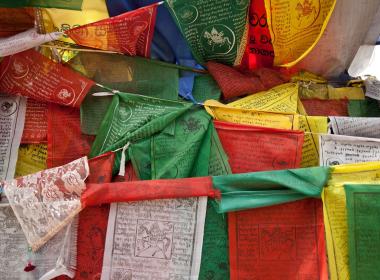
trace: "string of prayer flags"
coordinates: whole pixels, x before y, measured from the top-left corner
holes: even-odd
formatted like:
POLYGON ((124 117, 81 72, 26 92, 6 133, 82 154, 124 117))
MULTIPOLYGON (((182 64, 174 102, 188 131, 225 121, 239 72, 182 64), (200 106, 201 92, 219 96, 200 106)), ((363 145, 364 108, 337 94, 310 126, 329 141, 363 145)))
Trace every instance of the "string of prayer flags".
POLYGON ((18 96, 9 96, 5 94, 0 94, 0 152, 1 156, 0 165, 0 180, 4 180, 13 179, 14 177, 16 166, 18 151, 20 145, 24 124, 26 108, 26 99, 18 96))
POLYGON ((265 7, 264 0, 253 0, 250 2, 249 15, 249 26, 248 41, 247 46, 242 62, 242 67, 250 69, 256 69, 266 67, 273 67, 274 54, 271 35, 268 26, 268 22, 265 7))
POLYGON ((221 199, 217 200, 218 204, 218 212, 222 213, 247 209, 274 205, 298 200, 309 197, 320 197, 322 190, 326 183, 330 175, 330 167, 313 167, 307 168, 281 170, 265 171, 219 176, 212 177, 214 188, 221 192, 221 199))
POLYGON ((342 135, 363 137, 374 138, 380 138, 380 132, 378 128, 380 127, 380 118, 351 117, 337 117, 329 117, 330 121, 330 125, 333 133, 335 134, 342 135))
POLYGON ((30 144, 47 143, 47 135, 48 125, 47 121, 48 109, 48 103, 44 102, 40 102, 35 100, 31 98, 27 98, 24 128, 21 141, 24 144, 30 144))
POLYGON ((65 165, 58 167, 41 171, 37 173, 4 182, 3 187, 8 200, 22 228, 28 242, 33 251, 36 251, 73 220, 76 214, 80 213, 81 207, 80 197, 86 186, 84 180, 89 176, 89 170, 87 158, 83 157, 65 165))
POLYGON ((327 280, 328 276, 322 207, 320 200, 314 199, 304 199, 299 201, 274 206, 229 213, 229 221, 230 271, 230 279, 300 279, 305 278, 327 280))
POLYGON ((0 57, 9 56, 38 46, 45 43, 56 40, 62 35, 60 32, 56 32, 45 34, 38 34, 35 28, 23 32, 7 38, 0 38, 0 57))
POLYGON ((91 145, 94 139, 92 136, 82 134, 80 126, 80 112, 77 108, 72 108, 55 104, 48 104, 48 151, 47 166, 50 168, 64 165, 78 158, 78 156, 82 157, 88 155, 91 149, 91 145))
POLYGON ((376 278, 378 273, 379 259, 375 256, 379 253, 373 249, 377 247, 379 241, 378 236, 380 229, 379 222, 378 222, 380 186, 378 185, 345 185, 346 200, 347 206, 348 234, 349 258, 349 265, 350 279, 371 278, 376 278))
POLYGON ((21 7, 40 7, 51 8, 64 9, 81 10, 82 2, 84 0, 68 0, 70 1, 64 0, 20 0, 16 1, 8 0, 2 0, 0 3, 0 7, 16 8, 21 7))
POLYGON ((220 63, 211 61, 206 63, 206 67, 210 73, 217 82, 222 92, 224 99, 227 99, 244 95, 251 94, 269 89, 273 87, 284 83, 288 81, 287 77, 274 70, 267 68, 262 68, 246 72, 241 72, 236 69, 220 63))
POLYGON ((29 50, 11 56, 5 57, 0 65, 0 91, 10 94, 26 96, 43 102, 47 101, 73 107, 79 107, 86 94, 95 83, 92 81, 53 61, 33 50, 29 50))
POLYGON ((367 163, 345 164, 335 166, 331 168, 331 175, 322 193, 322 198, 324 206, 324 218, 328 259, 330 279, 335 280, 349 278, 349 262, 347 216, 346 199, 344 189, 345 184, 380 184, 380 162, 369 162, 367 163))
POLYGON ((236 124, 225 122, 215 121, 214 124, 223 147, 229 159, 229 163, 233 173, 238 173, 251 172, 265 170, 269 170, 286 169, 298 167, 301 161, 301 154, 304 136, 303 132, 299 131, 284 130, 236 124))
POLYGON ((333 165, 338 165, 344 163, 355 163, 376 161, 379 160, 380 154, 380 139, 359 137, 348 136, 342 135, 330 135, 327 134, 318 136, 320 137, 319 143, 320 145, 320 165, 326 166, 333 165))
POLYGON ((145 57, 150 57, 150 47, 153 36, 156 14, 157 4, 153 4, 136 10, 119 15, 114 17, 101 20, 97 22, 91 23, 67 30, 66 33, 76 44, 99 49, 118 52, 133 56, 137 55, 145 57))
POLYGON ((335 6, 336 0, 312 1, 314 0, 298 1, 288 0, 284 2, 280 0, 264 0, 265 4, 267 19, 272 40, 275 55, 274 60, 274 65, 279 66, 291 67, 305 57, 315 46, 322 35, 326 27, 335 6))
POLYGON ((165 1, 166 5, 190 47, 195 58, 199 63, 203 64, 208 61, 212 60, 229 65, 239 65, 242 59, 246 46, 246 37, 248 32, 247 13, 249 4, 248 0, 237 1, 233 2, 226 0, 221 1, 217 0, 211 0, 207 2, 200 0, 184 0, 170 1, 165 1))

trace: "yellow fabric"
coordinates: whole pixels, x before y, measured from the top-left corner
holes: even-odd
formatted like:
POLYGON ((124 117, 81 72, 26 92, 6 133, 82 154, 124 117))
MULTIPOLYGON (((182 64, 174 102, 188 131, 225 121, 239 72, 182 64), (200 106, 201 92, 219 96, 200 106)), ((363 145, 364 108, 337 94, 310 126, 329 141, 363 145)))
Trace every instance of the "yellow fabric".
POLYGON ((38 172, 47 168, 46 162, 47 156, 47 144, 29 144, 27 145, 21 145, 18 152, 18 158, 16 166, 15 178, 16 177, 24 176, 38 172))
POLYGON ((230 122, 234 123, 265 127, 273 128, 286 129, 299 129, 299 118, 297 114, 292 114, 269 112, 260 111, 252 109, 241 109, 232 107, 232 106, 223 104, 215 100, 207 100, 204 104, 206 110, 213 118, 217 120, 230 122))
POLYGON ((279 66, 290 67, 294 65, 302 59, 312 50, 319 40, 323 33, 326 27, 335 6, 336 0, 330 0, 265 0, 265 5, 269 28, 271 35, 275 56, 274 61, 274 65, 279 66))
MULTIPOLYGON (((104 0, 83 0, 82 11, 68 10, 50 8, 48 9, 41 9, 44 31, 47 33, 55 31, 63 31, 80 26, 86 24, 98 21, 109 17, 109 16, 106 4, 104 0)), ((75 43, 65 35, 60 38, 60 40, 71 43, 75 43)))
POLYGON ((254 109, 260 111, 265 111, 285 113, 290 113, 292 114, 297 113, 298 89, 298 83, 287 83, 275 87, 269 90, 253 94, 228 104, 230 106, 235 108, 246 109, 254 109))
POLYGON ((324 217, 330 276, 330 280, 342 280, 349 279, 349 269, 347 225, 346 196, 345 198, 344 184, 380 184, 380 162, 365 163, 341 165, 332 167, 332 172, 331 177, 322 193, 322 198, 324 206, 324 217))
POLYGON ((321 116, 300 116, 300 130, 305 132, 303 148, 302 149, 302 156, 301 167, 306 167, 319 166, 319 132, 324 134, 328 132, 328 121, 327 117, 321 116))

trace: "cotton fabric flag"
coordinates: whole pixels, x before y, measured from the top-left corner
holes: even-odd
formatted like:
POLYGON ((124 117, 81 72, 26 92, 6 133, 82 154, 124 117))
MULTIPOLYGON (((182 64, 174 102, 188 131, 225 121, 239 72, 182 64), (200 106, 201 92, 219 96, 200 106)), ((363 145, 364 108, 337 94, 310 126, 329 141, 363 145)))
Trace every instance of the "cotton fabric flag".
POLYGON ((380 199, 380 185, 345 185, 346 200, 347 206, 348 234, 349 256, 349 263, 350 279, 367 279, 376 278, 379 263, 379 259, 375 256, 379 253, 373 248, 377 248, 379 240, 378 236, 380 229, 378 218, 380 199))
POLYGON ((336 0, 330 0, 316 1, 312 0, 300 1, 294 1, 288 0, 284 2, 280 0, 265 0, 265 7, 275 55, 274 60, 274 65, 279 66, 291 67, 305 57, 315 46, 322 35, 328 23, 335 6, 336 0))
POLYGON ((369 162, 367 163, 345 164, 332 167, 332 173, 322 193, 322 198, 324 205, 324 220, 326 231, 326 239, 330 277, 331 280, 342 279, 349 279, 349 262, 347 216, 346 199, 343 184, 378 184, 380 181, 380 162, 369 162))
POLYGON ((5 93, 16 95, 20 95, 32 98, 40 101, 51 102, 73 107, 79 107, 85 96, 90 89, 95 83, 58 63, 56 63, 34 50, 30 50, 6 57, 5 57, 0 65, 0 90, 5 93))
POLYGON ((130 55, 132 56, 137 55, 146 57, 150 57, 150 47, 153 35, 156 14, 157 4, 148 6, 110 18, 71 29, 65 33, 77 44, 98 49, 114 51, 130 55))
POLYGON ((0 8, 0 38, 12 36, 24 31, 25 31, 34 27, 34 23, 35 19, 34 12, 32 8, 0 8))
POLYGON ((8 0, 2 0, 0 3, 0 7, 7 7, 11 8, 24 7, 38 7, 53 8, 64 9, 81 10, 82 2, 84 0, 68 0, 70 1, 64 0, 20 0, 16 1, 8 0))
POLYGON ((247 20, 247 12, 249 4, 248 0, 232 2, 227 0, 220 1, 214 0, 206 2, 198 0, 188 0, 172 1, 170 0, 165 2, 174 19, 188 43, 197 62, 203 64, 207 61, 213 60, 230 65, 239 65, 241 61, 246 45, 246 36, 248 31, 247 20))
POLYGON ((47 143, 47 137, 48 125, 47 121, 48 109, 48 103, 35 100, 29 97, 27 100, 26 110, 25 123, 22 137, 21 141, 23 144, 30 143, 28 144, 47 143))

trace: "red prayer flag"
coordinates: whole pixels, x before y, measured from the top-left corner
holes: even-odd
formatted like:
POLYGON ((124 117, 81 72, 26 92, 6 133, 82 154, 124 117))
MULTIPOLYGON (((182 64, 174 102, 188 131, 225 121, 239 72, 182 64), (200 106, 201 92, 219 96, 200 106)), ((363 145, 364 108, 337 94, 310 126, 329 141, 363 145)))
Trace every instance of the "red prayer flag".
POLYGON ((302 103, 308 115, 313 116, 348 116, 348 99, 334 100, 309 99, 302 99, 302 103))
POLYGON ((295 168, 299 167, 301 160, 304 135, 302 131, 296 131, 252 126, 229 123, 227 122, 213 121, 223 147, 229 159, 229 163, 233 173, 241 173, 259 171, 287 169, 295 168))
POLYGON ((247 47, 242 61, 242 67, 249 69, 255 69, 263 67, 273 67, 274 53, 270 32, 268 26, 264 0, 251 0, 250 8, 249 13, 249 34, 247 47))
POLYGON ((68 30, 66 34, 79 45, 105 50, 113 51, 123 53, 132 56, 136 55, 146 57, 150 57, 150 48, 154 30, 156 16, 156 12, 158 3, 144 7, 116 16, 68 30))
POLYGON ((82 134, 80 126, 80 113, 79 109, 62 106, 50 103, 48 107, 48 138, 47 167, 50 168, 63 165, 78 158, 89 154, 94 137, 88 135, 82 134))
POLYGON ((0 91, 4 93, 29 97, 43 102, 47 101, 73 107, 79 107, 85 96, 90 89, 95 83, 92 81, 68 68, 54 62, 31 48, 30 50, 5 57, 0 65, 0 91))
POLYGON ((229 221, 230 269, 230 280, 257 279, 307 279, 324 280, 328 279, 322 206, 321 201, 316 199, 305 199, 299 201, 273 206, 229 213, 229 221))
POLYGON ((23 133, 21 143, 26 144, 35 144, 40 143, 47 142, 47 115, 48 105, 46 102, 42 102, 34 100, 35 99, 28 98, 27 103, 25 121, 23 133))
POLYGON ((232 67, 211 61, 206 63, 208 70, 218 84, 222 92, 224 98, 227 99, 231 98, 263 91, 284 83, 290 79, 284 75, 272 69, 266 68, 262 68, 251 71, 242 72, 232 67))

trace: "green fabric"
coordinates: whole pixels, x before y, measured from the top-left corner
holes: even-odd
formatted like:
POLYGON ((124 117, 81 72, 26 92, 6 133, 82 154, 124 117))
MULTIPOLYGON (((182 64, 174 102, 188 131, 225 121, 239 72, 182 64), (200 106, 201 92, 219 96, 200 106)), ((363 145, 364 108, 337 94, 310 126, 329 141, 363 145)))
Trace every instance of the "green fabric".
POLYGON ((207 176, 210 156, 211 134, 213 127, 210 116, 201 108, 194 107, 186 112, 160 132, 154 135, 149 139, 144 140, 131 146, 129 152, 134 168, 141 179, 184 178, 189 177, 207 176))
POLYGON ((23 7, 34 7, 53 8, 68 9, 77 10, 81 10, 83 0, 0 0, 0 7, 16 8, 23 7))
POLYGON ((380 117, 380 109, 379 105, 377 101, 372 99, 367 99, 363 100, 349 100, 348 108, 348 112, 350 117, 380 117))
POLYGON ((361 279, 365 280, 370 279, 379 279, 380 255, 378 248, 380 247, 380 185, 345 185, 347 206, 349 255, 349 261, 350 279, 355 280, 361 279))
POLYGON ((194 82, 193 90, 192 94, 195 100, 199 102, 203 102, 209 99, 218 100, 219 100, 221 96, 221 92, 220 89, 214 79, 213 79, 211 75, 201 75, 195 77, 194 82))
POLYGON ((246 27, 246 23, 249 0, 232 1, 228 0, 178 0, 174 1, 170 0, 166 0, 165 2, 174 19, 188 43, 196 60, 202 64, 207 61, 212 60, 231 65, 234 65, 236 60, 246 27))
MULTIPOLYGON (((81 52, 75 58, 70 61, 69 65, 89 78, 100 84, 115 90, 170 100, 178 100, 179 75, 179 70, 162 63, 157 63, 151 60, 138 57, 132 57, 116 54, 91 53, 81 52)), ((96 135, 100 125, 101 121, 104 117, 111 102, 109 97, 95 97, 91 95, 92 93, 106 91, 106 90, 99 87, 94 87, 86 97, 81 105, 81 128, 83 133, 91 135, 96 135)))
POLYGON ((118 93, 113 96, 112 102, 103 120, 97 136, 91 150, 90 157, 96 156, 108 151, 112 151, 121 148, 129 142, 133 143, 149 137, 165 128, 170 123, 193 106, 191 103, 172 101, 132 94, 124 93, 118 93))
POLYGON ((330 174, 330 167, 310 167, 312 168, 293 169, 236 174, 225 176, 219 176, 213 177, 213 186, 221 191, 222 197, 218 203, 219 207, 218 211, 222 213, 227 212, 267 206, 293 201, 309 197, 319 197, 323 187, 326 183, 330 174))
MULTIPOLYGON (((202 250, 201 266, 200 268, 199 279, 222 280, 229 280, 229 255, 228 236, 227 215, 217 213, 215 206, 214 200, 208 200, 207 210, 205 222, 203 243, 202 250)), ((215 129, 213 129, 212 134, 209 167, 209 176, 225 175, 230 174, 231 170, 229 166, 227 157, 222 147, 217 133, 215 129)))
POLYGON ((197 108, 186 112, 176 120, 175 131, 174 135, 163 132, 153 136, 152 139, 152 179, 173 178, 180 178, 202 176, 207 176, 208 172, 211 138, 211 128, 209 126, 211 118, 203 109, 197 108))

